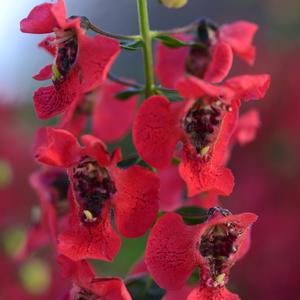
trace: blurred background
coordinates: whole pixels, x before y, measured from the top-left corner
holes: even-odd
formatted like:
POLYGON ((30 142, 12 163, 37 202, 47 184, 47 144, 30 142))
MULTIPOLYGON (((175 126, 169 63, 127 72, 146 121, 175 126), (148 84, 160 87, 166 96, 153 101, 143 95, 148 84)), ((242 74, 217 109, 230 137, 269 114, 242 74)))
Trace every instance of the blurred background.
MULTIPOLYGON (((253 143, 242 148, 238 147, 234 149, 230 165, 236 177, 236 187, 231 197, 222 200, 223 206, 230 209, 235 213, 249 211, 259 214, 259 219, 253 228, 252 248, 246 257, 233 268, 230 287, 245 300, 287 299, 292 300, 299 300, 300 246, 299 234, 300 222, 300 95, 299 91, 300 69, 300 2, 296 0, 221 0, 190 0, 188 5, 179 10, 167 9, 158 4, 158 0, 149 0, 151 25, 153 29, 165 29, 184 25, 201 16, 207 16, 220 24, 242 19, 257 23, 260 29, 255 39, 257 50, 257 58, 255 66, 251 68, 236 59, 231 75, 262 73, 270 73, 272 77, 271 88, 266 99, 254 105, 260 111, 261 123, 257 138, 253 143)), ((19 21, 26 16, 35 5, 42 3, 42 0, 1 0, 0 7, 0 174, 0 264, 2 271, 0 277, 0 299, 54 299, 64 287, 52 266, 50 253, 45 250, 32 254, 24 261, 13 260, 24 238, 24 231, 29 224, 33 205, 37 204, 37 197, 28 185, 28 175, 38 168, 31 157, 31 146, 36 128, 50 123, 38 120, 35 115, 32 102, 32 93, 41 84, 30 77, 52 59, 36 45, 43 37, 34 35, 22 34, 19 30, 19 21)), ((107 31, 124 34, 136 34, 138 29, 135 0, 65 0, 69 15, 85 15, 95 24, 107 31)), ((97 264, 100 273, 124 276, 132 264, 141 254, 147 237, 143 237, 136 241, 125 240, 120 253, 113 264, 97 264)), ((141 55, 137 52, 126 52, 120 56, 113 68, 115 74, 142 81, 143 75, 141 55)), ((254 104, 250 104, 243 109, 248 110, 254 104)))

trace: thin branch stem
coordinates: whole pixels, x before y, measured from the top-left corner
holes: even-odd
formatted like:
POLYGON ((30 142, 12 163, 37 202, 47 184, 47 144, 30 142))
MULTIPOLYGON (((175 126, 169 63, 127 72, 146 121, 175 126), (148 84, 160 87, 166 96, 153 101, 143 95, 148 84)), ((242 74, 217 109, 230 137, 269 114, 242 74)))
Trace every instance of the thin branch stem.
POLYGON ((147 97, 151 96, 154 92, 154 86, 155 82, 153 69, 153 65, 152 42, 152 34, 150 30, 148 13, 147 0, 137 0, 138 13, 139 19, 139 25, 140 33, 142 37, 143 41, 143 53, 144 61, 145 83, 145 96, 147 97))
POLYGON ((170 35, 180 33, 185 33, 193 31, 197 26, 199 22, 199 20, 196 20, 191 23, 184 26, 168 30, 161 30, 153 31, 153 34, 154 36, 163 34, 164 35, 170 35))
POLYGON ((126 86, 137 88, 143 88, 143 85, 126 80, 116 76, 111 73, 108 73, 108 79, 117 83, 119 83, 126 86))
POLYGON ((117 39, 124 40, 140 40, 141 38, 141 36, 139 35, 121 35, 108 32, 104 31, 103 30, 99 28, 95 25, 90 22, 89 21, 88 25, 91 30, 102 35, 117 39))

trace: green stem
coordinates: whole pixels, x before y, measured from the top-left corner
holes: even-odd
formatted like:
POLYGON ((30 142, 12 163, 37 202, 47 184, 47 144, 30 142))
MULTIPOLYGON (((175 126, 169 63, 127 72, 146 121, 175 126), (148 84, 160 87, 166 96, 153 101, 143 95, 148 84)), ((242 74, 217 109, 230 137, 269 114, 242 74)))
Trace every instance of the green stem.
POLYGON ((143 39, 143 51, 144 61, 145 83, 145 96, 147 97, 151 96, 154 92, 154 87, 155 83, 153 69, 153 65, 152 42, 152 34, 150 30, 148 13, 147 0, 137 0, 140 33, 143 39))

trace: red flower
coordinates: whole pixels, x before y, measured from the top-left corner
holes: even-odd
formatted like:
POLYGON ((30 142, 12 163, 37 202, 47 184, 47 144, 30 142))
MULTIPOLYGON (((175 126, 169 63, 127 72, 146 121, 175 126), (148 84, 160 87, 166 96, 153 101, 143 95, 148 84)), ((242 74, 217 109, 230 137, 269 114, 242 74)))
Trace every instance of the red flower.
POLYGON ((205 288, 194 289, 189 295, 186 300, 235 300, 240 300, 240 298, 235 294, 226 289, 226 287, 222 287, 216 288, 205 287, 205 288))
POLYGON ((55 168, 48 168, 43 170, 36 172, 30 177, 30 182, 32 186, 36 191, 39 197, 40 205, 42 214, 41 219, 44 225, 45 229, 48 229, 53 239, 56 240, 57 234, 57 227, 59 222, 62 221, 68 210, 68 205, 67 196, 69 185, 69 181, 66 173, 63 169, 55 168))
POLYGON ((208 208, 219 205, 218 196, 212 192, 208 193, 202 193, 194 197, 185 199, 184 197, 185 189, 185 185, 183 180, 182 180, 178 171, 178 167, 172 165, 157 172, 158 176, 160 180, 160 196, 159 207, 161 211, 167 212, 171 212, 183 206, 195 206, 204 208, 208 208))
POLYGON ((255 139, 257 131, 257 130, 260 126, 260 120, 258 111, 254 109, 253 109, 243 114, 239 120, 238 125, 234 133, 233 138, 235 140, 241 145, 244 145, 251 142, 255 139))
POLYGON ((82 133, 86 127, 89 117, 92 117, 92 131, 95 136, 106 142, 111 142, 119 140, 127 133, 128 133, 134 118, 138 100, 138 96, 133 96, 129 99, 125 101, 118 100, 115 96, 126 89, 125 86, 111 81, 105 80, 101 86, 100 90, 95 90, 82 96, 72 103, 69 108, 62 116, 61 120, 58 125, 58 128, 66 129, 76 136, 82 134, 82 133))
POLYGON ((120 153, 116 150, 111 157, 104 144, 96 138, 90 135, 81 136, 82 148, 78 143, 73 135, 65 130, 48 128, 39 130, 35 154, 38 161, 49 165, 63 167, 67 169, 73 192, 70 198, 71 206, 70 226, 64 233, 60 235, 58 248, 61 253, 74 260, 78 260, 86 258, 96 258, 111 261, 118 251, 121 243, 119 236, 114 231, 110 222, 110 208, 114 208, 115 223, 118 231, 127 237, 135 237, 143 235, 154 221, 158 210, 158 192, 159 182, 155 174, 145 168, 138 166, 134 166, 127 169, 120 169, 115 165, 120 159, 120 153))
POLYGON ((186 72, 200 78, 213 83, 222 81, 227 75, 231 69, 233 57, 232 51, 251 65, 254 63, 255 55, 255 48, 252 44, 253 37, 257 29, 257 25, 244 21, 240 21, 233 23, 225 24, 218 28, 213 24, 204 20, 199 23, 197 31, 197 37, 194 39, 192 35, 179 34, 173 36, 179 40, 188 41, 195 40, 195 42, 200 42, 204 47, 191 46, 191 48, 183 47, 175 49, 166 47, 162 44, 158 44, 157 51, 157 58, 156 73, 162 84, 162 85, 170 88, 174 87, 178 79, 182 77, 186 72))
POLYGON ((182 158, 179 169, 181 177, 185 180, 188 186, 188 195, 193 196, 201 192, 209 191, 223 195, 227 195, 231 193, 233 186, 233 177, 229 169, 224 167, 224 158, 233 132, 237 124, 240 99, 247 101, 251 99, 259 99, 263 97, 268 89, 270 80, 268 75, 249 76, 245 75, 228 80, 221 86, 213 85, 194 77, 188 77, 180 81, 177 86, 180 94, 187 100, 182 102, 170 103, 167 98, 160 96, 152 96, 142 104, 136 118, 133 130, 134 143, 139 154, 149 164, 160 169, 169 165, 177 143, 180 139, 183 143, 182 158))
POLYGON ((39 219, 36 223, 33 219, 33 222, 27 230, 26 234, 25 235, 25 240, 17 254, 16 257, 18 260, 22 261, 31 256, 33 252, 49 244, 49 231, 47 231, 43 223, 39 219))
POLYGON ((201 270, 200 275, 201 277, 200 286, 190 294, 188 299, 239 299, 225 289, 225 285, 228 280, 229 272, 234 263, 246 253, 249 247, 250 237, 250 228, 257 218, 255 214, 247 213, 236 215, 231 215, 229 211, 221 208, 213 208, 208 211, 208 220, 203 224, 191 226, 185 225, 181 216, 173 213, 169 213, 160 218, 151 231, 147 244, 145 258, 146 266, 158 285, 169 290, 174 290, 182 288, 194 269, 198 266, 201 270))
POLYGON ((87 128, 88 120, 92 112, 97 92, 98 91, 94 90, 89 93, 85 93, 70 105, 67 111, 63 113, 57 127, 58 128, 64 129, 72 133, 73 135, 78 136, 82 134, 87 128))
POLYGON ((139 96, 132 96, 125 101, 118 100, 115 96, 127 88, 123 85, 110 81, 105 81, 101 88, 97 98, 95 107, 93 113, 93 134, 105 142, 113 142, 121 139, 124 135, 128 133, 132 125, 135 114, 137 107, 139 96))
POLYGON ((40 217, 36 220, 34 219, 27 233, 26 241, 19 257, 22 258, 31 254, 31 252, 47 244, 48 244, 51 239, 56 248, 57 234, 66 228, 66 218, 69 204, 68 201, 67 196, 69 185, 68 177, 65 170, 57 168, 44 168, 46 169, 33 173, 30 177, 30 184, 36 192, 38 196, 40 212, 40 217))
MULTIPOLYGON (((175 291, 170 291, 172 290, 167 291, 163 298, 165 300, 186 300, 188 295, 191 291, 192 290, 192 286, 184 286, 184 287, 180 289, 175 291)), ((141 258, 133 267, 129 274, 133 277, 136 277, 149 274, 147 267, 145 263, 144 258, 141 258)))
POLYGON ((47 48, 48 52, 55 54, 55 61, 52 67, 49 65, 43 68, 34 78, 38 80, 44 80, 52 78, 53 86, 39 88, 34 95, 34 101, 36 112, 40 118, 45 119, 52 117, 66 110, 72 102, 77 100, 84 93, 92 90, 103 82, 109 69, 119 52, 119 43, 111 38, 98 35, 94 37, 90 37, 86 36, 85 32, 87 28, 85 18, 73 17, 67 19, 64 0, 58 0, 57 3, 47 3, 37 6, 29 13, 28 17, 22 20, 20 24, 22 32, 31 33, 49 33, 54 32, 56 36, 47 39, 40 45, 47 48), (49 42, 55 45, 55 53, 53 47, 49 46, 49 42))
POLYGON ((63 256, 59 256, 58 259, 64 277, 70 278, 73 282, 73 286, 64 297, 63 300, 84 299, 89 299, 118 300, 131 300, 131 297, 126 288, 122 280, 118 278, 114 277, 107 277, 97 278, 92 268, 88 262, 83 260, 81 261, 75 262, 63 256))
POLYGON ((184 181, 180 177, 177 166, 168 166, 168 167, 158 171, 158 176, 160 180, 160 202, 159 204, 160 210, 169 212, 177 209, 183 205, 183 200, 182 202, 184 188, 185 186, 184 181))

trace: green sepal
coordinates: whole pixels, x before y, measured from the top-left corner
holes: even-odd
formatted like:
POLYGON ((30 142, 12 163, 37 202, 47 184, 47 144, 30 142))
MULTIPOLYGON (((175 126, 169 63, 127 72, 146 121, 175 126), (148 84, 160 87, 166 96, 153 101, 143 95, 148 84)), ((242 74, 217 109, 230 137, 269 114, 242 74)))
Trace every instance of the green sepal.
POLYGON ((177 48, 189 46, 189 43, 182 41, 168 35, 167 35, 160 34, 155 36, 155 39, 159 40, 166 46, 170 48, 177 48))
POLYGON ((142 47, 143 42, 140 40, 131 41, 133 40, 129 41, 121 41, 120 45, 122 49, 129 50, 129 51, 133 51, 137 50, 137 49, 142 47))
POLYGON ((177 102, 185 100, 179 95, 179 94, 176 90, 172 90, 160 87, 157 87, 155 90, 157 93, 158 94, 162 95, 169 99, 170 102, 177 102))
POLYGON ((127 100, 131 97, 135 95, 139 95, 139 94, 143 93, 143 89, 135 88, 131 87, 133 88, 129 88, 121 92, 116 94, 115 96, 118 100, 123 101, 127 100))
POLYGON ((198 41, 182 41, 173 37, 169 35, 157 34, 159 35, 155 35, 154 38, 161 41, 164 45, 170 48, 190 47, 197 47, 202 48, 206 48, 208 47, 204 44, 198 41))
POLYGON ((141 159, 140 158, 138 154, 133 154, 129 156, 125 159, 124 159, 117 163, 117 166, 120 168, 125 169, 137 164, 138 164, 141 159))
POLYGON ((200 224, 206 221, 207 219, 207 212, 205 209, 195 206, 188 206, 184 207, 179 208, 181 209, 176 210, 176 213, 181 215, 182 216, 185 223, 189 225, 193 225, 200 224))

